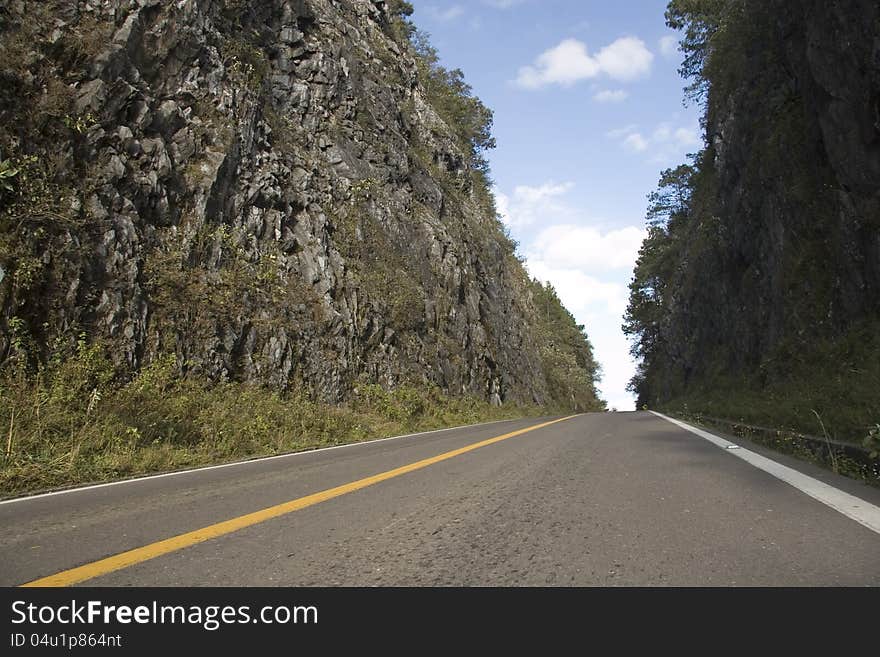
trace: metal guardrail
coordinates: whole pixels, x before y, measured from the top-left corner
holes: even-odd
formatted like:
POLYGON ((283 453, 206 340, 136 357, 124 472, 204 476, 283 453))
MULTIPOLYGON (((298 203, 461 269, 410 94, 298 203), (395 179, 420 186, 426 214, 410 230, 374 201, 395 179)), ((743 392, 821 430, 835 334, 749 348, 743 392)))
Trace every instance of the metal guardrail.
MULTIPOLYGON (((849 442, 807 434, 785 429, 777 429, 744 423, 744 422, 708 416, 697 413, 695 416, 714 423, 742 427, 753 431, 765 433, 770 433, 778 435, 783 434, 796 437, 803 440, 833 445, 837 447, 858 449, 868 454, 868 450, 856 443, 849 442)), ((866 436, 871 427, 865 427, 865 434, 866 436)))
POLYGON ((694 412, 684 413, 671 413, 686 421, 688 420, 728 429, 734 434, 785 453, 803 456, 805 451, 814 459, 833 468, 840 473, 858 477, 875 486, 880 486, 880 459, 871 458, 870 451, 861 445, 797 432, 793 430, 779 429, 748 424, 744 422, 704 415, 694 412))

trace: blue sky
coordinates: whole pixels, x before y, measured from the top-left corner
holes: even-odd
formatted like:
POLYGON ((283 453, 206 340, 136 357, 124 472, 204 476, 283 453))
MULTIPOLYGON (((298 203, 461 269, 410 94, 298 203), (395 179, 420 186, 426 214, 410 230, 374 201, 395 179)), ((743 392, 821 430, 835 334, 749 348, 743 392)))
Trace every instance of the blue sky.
POLYGON ((683 106, 677 36, 664 25, 665 0, 629 0, 625 2, 582 0, 413 0, 413 22, 429 35, 446 68, 461 68, 475 93, 494 113, 497 148, 489 154, 499 211, 515 239, 532 275, 553 284, 566 306, 586 328, 604 372, 600 390, 610 406, 631 411, 635 402, 625 388, 635 368, 620 328, 628 294, 627 286, 644 232, 647 194, 655 188, 661 170, 685 161, 686 154, 700 149, 699 108, 683 106))

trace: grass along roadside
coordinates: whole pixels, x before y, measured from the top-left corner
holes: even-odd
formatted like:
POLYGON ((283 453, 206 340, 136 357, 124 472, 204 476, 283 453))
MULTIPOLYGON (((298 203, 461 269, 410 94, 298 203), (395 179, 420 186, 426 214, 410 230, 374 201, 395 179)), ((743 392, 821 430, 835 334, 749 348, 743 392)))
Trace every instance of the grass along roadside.
POLYGON ((0 373, 0 425, 4 434, 0 487, 0 498, 73 485, 104 482, 118 479, 387 437, 401 434, 496 420, 543 415, 553 411, 535 406, 493 406, 473 398, 450 398, 433 389, 402 387, 390 393, 375 385, 360 385, 353 400, 343 407, 317 403, 300 394, 281 395, 263 387, 239 383, 210 384, 176 377, 173 356, 154 363, 129 382, 119 385, 112 367, 98 347, 82 344, 73 357, 53 362, 36 374, 10 368, 0 373))
POLYGON ((775 429, 707 415, 685 408, 684 410, 665 408, 663 412, 675 418, 712 431, 719 431, 829 469, 836 473, 859 479, 872 486, 880 487, 880 426, 872 431, 861 444, 832 440, 826 433, 822 436, 804 434, 791 429, 775 429))
POLYGON ((831 339, 788 342, 780 345, 756 367, 741 374, 729 373, 729 363, 708 359, 706 366, 707 375, 657 405, 672 411, 698 412, 704 415, 821 437, 826 435, 833 441, 861 444, 880 420, 880 320, 862 323, 831 339))

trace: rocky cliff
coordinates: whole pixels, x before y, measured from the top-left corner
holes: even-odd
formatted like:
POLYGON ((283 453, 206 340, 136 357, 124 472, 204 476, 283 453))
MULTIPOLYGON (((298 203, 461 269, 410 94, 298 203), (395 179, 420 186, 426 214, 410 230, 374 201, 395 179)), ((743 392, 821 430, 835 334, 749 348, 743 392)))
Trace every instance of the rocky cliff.
MULTIPOLYGON (((664 174, 661 191, 654 197, 652 237, 645 244, 632 288, 628 330, 637 336, 636 351, 645 359, 634 385, 644 403, 663 404, 677 398, 741 395, 746 390, 771 403, 794 405, 801 426, 819 432, 813 410, 838 417, 841 428, 858 430, 879 413, 880 348, 874 331, 880 324, 880 7, 870 0, 805 1, 796 3, 725 0, 721 2, 670 3, 670 25, 683 29, 684 71, 694 82, 690 92, 705 105, 706 147, 691 164, 664 174)), ((749 411, 727 408, 728 414, 749 411)))
POLYGON ((133 372, 165 353, 175 353, 182 374, 214 380, 256 381, 284 389, 300 385, 325 402, 346 399, 358 381, 424 384, 493 401, 560 403, 580 408, 599 407, 595 392, 596 368, 588 342, 560 306, 566 338, 533 311, 540 298, 558 305, 555 295, 529 280, 499 224, 483 170, 425 84, 426 64, 412 44, 405 3, 361 0, 95 0, 36 2, 0 1, 0 157, 3 179, 0 302, 0 359, 24 357, 40 363, 82 333, 109 346, 119 367, 133 372))

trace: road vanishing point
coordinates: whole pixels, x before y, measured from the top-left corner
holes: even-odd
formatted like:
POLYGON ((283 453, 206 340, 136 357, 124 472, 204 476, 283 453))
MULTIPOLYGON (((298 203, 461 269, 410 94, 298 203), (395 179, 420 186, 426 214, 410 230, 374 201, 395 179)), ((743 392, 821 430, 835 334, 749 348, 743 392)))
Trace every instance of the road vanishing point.
POLYGON ((648 411, 506 421, 419 434, 0 502, 0 585, 56 586, 880 586, 880 490, 743 442, 738 444, 648 411))

